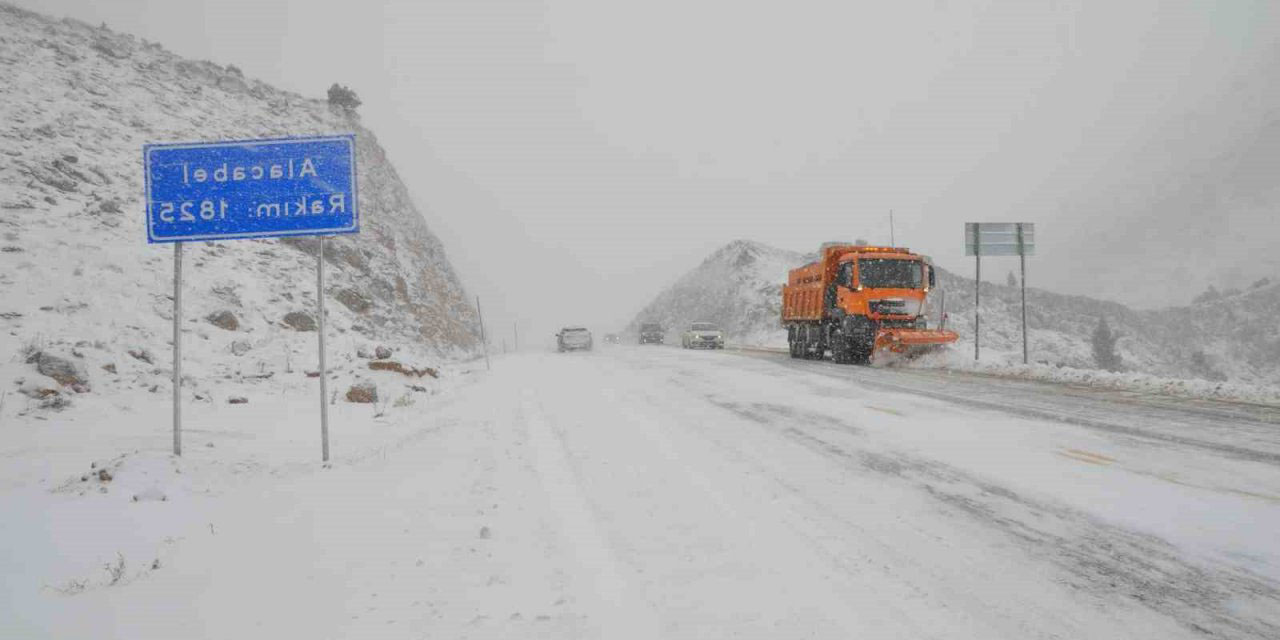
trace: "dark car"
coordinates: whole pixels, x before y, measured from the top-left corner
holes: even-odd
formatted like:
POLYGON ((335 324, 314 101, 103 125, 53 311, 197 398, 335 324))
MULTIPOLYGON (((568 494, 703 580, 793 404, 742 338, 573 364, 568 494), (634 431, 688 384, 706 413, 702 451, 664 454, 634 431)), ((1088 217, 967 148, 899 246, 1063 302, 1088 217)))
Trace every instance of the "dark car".
POLYGON ((566 327, 556 334, 558 351, 562 352, 569 351, 584 350, 588 351, 592 350, 593 344, 592 336, 589 330, 583 327, 566 327))
POLYGON ((639 333, 639 344, 663 344, 665 337, 665 330, 659 323, 641 323, 639 333))

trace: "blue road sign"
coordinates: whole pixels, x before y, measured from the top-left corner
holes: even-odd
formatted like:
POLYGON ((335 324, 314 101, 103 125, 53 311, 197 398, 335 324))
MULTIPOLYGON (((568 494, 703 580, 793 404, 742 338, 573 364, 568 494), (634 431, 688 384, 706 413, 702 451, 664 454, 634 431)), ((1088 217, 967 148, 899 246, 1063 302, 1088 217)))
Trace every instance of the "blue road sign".
POLYGON ((359 231, 354 134, 332 136, 197 143, 151 144, 144 146, 148 242, 154 243, 202 240, 352 233, 359 231))

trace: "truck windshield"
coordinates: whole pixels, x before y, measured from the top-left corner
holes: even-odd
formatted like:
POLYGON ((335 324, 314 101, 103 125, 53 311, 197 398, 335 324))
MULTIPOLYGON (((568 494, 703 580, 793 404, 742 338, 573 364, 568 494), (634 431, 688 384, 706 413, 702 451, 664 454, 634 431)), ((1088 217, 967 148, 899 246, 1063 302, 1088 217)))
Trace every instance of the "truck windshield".
POLYGON ((921 263, 915 260, 893 259, 859 259, 859 278, 861 286, 869 288, 896 288, 917 289, 922 287, 922 274, 921 263))

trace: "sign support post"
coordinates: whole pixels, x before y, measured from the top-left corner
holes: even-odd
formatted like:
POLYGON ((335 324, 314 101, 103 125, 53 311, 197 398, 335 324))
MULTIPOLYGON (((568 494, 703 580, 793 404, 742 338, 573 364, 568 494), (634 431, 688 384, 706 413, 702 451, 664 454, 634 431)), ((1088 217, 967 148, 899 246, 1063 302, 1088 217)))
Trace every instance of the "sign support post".
POLYGON ((974 356, 977 361, 980 353, 980 308, 981 256, 1019 256, 1022 277, 1020 282, 1021 296, 1022 349, 1024 365, 1029 363, 1029 341, 1027 327, 1026 294, 1026 256, 1035 254, 1035 234, 1034 223, 965 223, 965 233, 966 255, 975 256, 975 285, 974 356))
POLYGON ((173 374, 173 454, 181 457, 181 329, 182 307, 182 282, 183 242, 174 242, 174 291, 173 374))
POLYGON ((317 304, 318 316, 317 320, 318 336, 321 422, 322 462, 329 462, 328 415, 327 373, 326 362, 325 328, 324 285, 324 256, 325 236, 321 235, 318 239, 317 276, 317 304))
POLYGON ((1019 252, 1021 273, 1020 279, 1021 291, 1021 314, 1023 346, 1023 359, 1024 365, 1028 364, 1028 342, 1026 312, 1026 267, 1023 230, 1023 223, 1018 223, 1017 228, 1018 252, 1019 252))
POLYGON ((975 353, 975 361, 979 361, 980 345, 980 292, 981 270, 981 255, 980 234, 978 225, 974 225, 974 244, 975 266, 975 318, 974 331, 975 353))

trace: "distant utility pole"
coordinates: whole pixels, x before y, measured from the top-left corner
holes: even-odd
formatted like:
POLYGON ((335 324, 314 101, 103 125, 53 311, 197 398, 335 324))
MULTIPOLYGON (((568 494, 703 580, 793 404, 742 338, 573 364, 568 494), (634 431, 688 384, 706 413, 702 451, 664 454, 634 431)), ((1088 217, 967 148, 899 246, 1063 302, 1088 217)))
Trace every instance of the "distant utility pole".
POLYGON ((518 336, 518 324, 515 322, 513 322, 513 336, 514 344, 513 351, 517 353, 519 349, 518 336))
POLYGON ((477 294, 476 299, 477 311, 480 327, 480 331, 482 346, 486 362, 486 366, 487 370, 491 370, 489 355, 487 349, 487 343, 485 335, 485 331, 479 296, 477 294))
POLYGON ((890 222, 891 238, 890 246, 896 246, 895 234, 894 231, 894 219, 893 210, 891 209, 889 213, 890 222))

